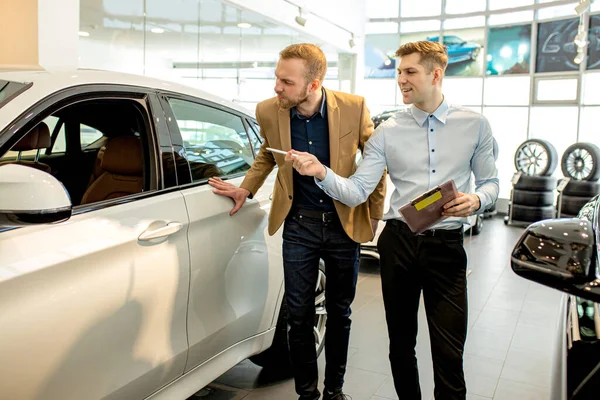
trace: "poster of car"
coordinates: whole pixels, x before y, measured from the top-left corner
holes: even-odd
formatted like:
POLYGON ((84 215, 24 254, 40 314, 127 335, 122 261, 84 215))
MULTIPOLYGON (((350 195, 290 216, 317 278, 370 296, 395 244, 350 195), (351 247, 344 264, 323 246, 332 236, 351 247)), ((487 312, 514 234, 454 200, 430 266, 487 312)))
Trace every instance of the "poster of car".
POLYGON ((395 78, 396 62, 395 53, 399 46, 399 38, 397 34, 373 34, 366 35, 365 42, 364 66, 365 68, 364 76, 366 79, 381 78, 395 78))
MULTIPOLYGON (((483 28, 478 28, 444 32, 443 41, 448 51, 448 66, 446 70, 446 76, 478 76, 482 75, 483 63, 483 54, 484 32, 483 28)), ((429 33, 423 33, 407 35, 401 35, 399 43, 404 44, 409 42, 426 40, 439 42, 439 32, 431 32, 429 33)))
POLYGON ((496 28, 490 28, 488 34, 487 54, 486 59, 487 64, 486 71, 486 75, 526 74, 530 73, 531 40, 532 28, 531 24, 496 28))
POLYGON ((588 49, 587 70, 600 69, 600 15, 594 15, 590 17, 588 36, 588 49))
POLYGON ((537 51, 536 64, 536 72, 553 72, 574 71, 579 70, 579 65, 574 62, 577 52, 577 47, 573 41, 578 32, 579 18, 573 18, 571 19, 538 23, 537 51))
MULTIPOLYGON (((480 28, 470 29, 451 31, 445 31, 443 37, 443 44, 447 47, 448 55, 448 66, 446 70, 446 76, 481 76, 483 73, 483 57, 484 29, 480 28)), ((437 41, 437 36, 427 38, 428 40, 437 41)))

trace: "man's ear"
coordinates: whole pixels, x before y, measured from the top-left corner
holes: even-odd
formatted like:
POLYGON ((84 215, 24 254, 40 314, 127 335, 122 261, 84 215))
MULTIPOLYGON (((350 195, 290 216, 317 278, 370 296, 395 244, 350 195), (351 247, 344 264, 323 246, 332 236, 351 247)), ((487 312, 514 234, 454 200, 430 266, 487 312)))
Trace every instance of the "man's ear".
POLYGON ((442 79, 443 75, 443 70, 440 68, 435 68, 433 71, 433 79, 432 83, 435 85, 439 83, 442 79))
POLYGON ((321 86, 321 82, 317 79, 315 79, 311 82, 310 87, 310 91, 313 92, 317 91, 321 86))

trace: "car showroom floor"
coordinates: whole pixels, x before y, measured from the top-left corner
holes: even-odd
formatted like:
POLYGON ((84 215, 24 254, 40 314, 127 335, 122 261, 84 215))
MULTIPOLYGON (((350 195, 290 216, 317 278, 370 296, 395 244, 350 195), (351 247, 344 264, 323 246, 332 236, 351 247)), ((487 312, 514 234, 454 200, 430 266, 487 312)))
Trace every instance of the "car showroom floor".
MULTIPOLYGON (((472 271, 468 279, 469 303, 469 328, 464 361, 468 393, 467 399, 524 400, 549 400, 552 355, 556 337, 555 328, 561 297, 560 293, 525 280, 515 275, 509 267, 509 255, 523 228, 506 226, 500 217, 485 221, 482 234, 464 240, 469 256, 469 267, 472 271)), ((378 264, 364 261, 361 266, 356 298, 353 304, 352 328, 345 391, 355 400, 377 400, 398 399, 394 389, 388 359, 388 340, 381 291, 378 264)), ((292 379, 268 376, 246 359, 188 400, 296 399, 292 379)), ((423 399, 433 399, 433 375, 427 327, 423 306, 419 315, 419 332, 417 350, 423 399)), ((320 389, 323 381, 324 352, 319 360, 320 389)))

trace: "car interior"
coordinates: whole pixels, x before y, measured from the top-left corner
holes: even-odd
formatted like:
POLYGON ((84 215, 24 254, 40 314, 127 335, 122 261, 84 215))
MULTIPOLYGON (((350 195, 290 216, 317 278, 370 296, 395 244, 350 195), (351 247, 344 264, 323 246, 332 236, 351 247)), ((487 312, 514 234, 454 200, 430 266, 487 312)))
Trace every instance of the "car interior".
POLYGON ((39 169, 51 174, 61 181, 69 193, 73 206, 84 205, 134 194, 153 189, 151 177, 146 171, 150 171, 149 145, 144 111, 140 104, 134 101, 125 99, 95 99, 74 103, 54 112, 36 125, 5 154, 0 159, 0 165, 9 163, 23 165, 39 169))

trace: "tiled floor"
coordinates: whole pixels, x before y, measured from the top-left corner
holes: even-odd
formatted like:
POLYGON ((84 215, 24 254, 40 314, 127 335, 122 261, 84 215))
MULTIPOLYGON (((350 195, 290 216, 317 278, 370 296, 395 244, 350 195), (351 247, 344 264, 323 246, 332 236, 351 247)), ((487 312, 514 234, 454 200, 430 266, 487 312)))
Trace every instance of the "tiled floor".
MULTIPOLYGON (((469 302, 469 328, 464 361, 469 400, 548 400, 549 396, 552 358, 556 332, 555 328, 561 294, 517 277, 509 267, 509 254, 523 228, 505 226, 500 218, 485 221, 484 230, 479 236, 466 239, 465 243, 469 256, 469 267, 472 271, 468 280, 469 302)), ((381 400, 398 399, 393 386, 388 358, 388 342, 380 284, 378 264, 362 263, 356 297, 353 305, 353 321, 345 390, 355 400, 381 400)), ((293 382, 290 378, 279 379, 267 376, 256 366, 249 361, 244 361, 219 378, 206 389, 190 399, 215 400, 296 399, 293 382)), ((419 332, 417 350, 423 399, 433 399, 433 375, 428 333, 423 306, 419 315, 419 332)), ((322 388, 324 360, 322 355, 319 361, 322 388)))

